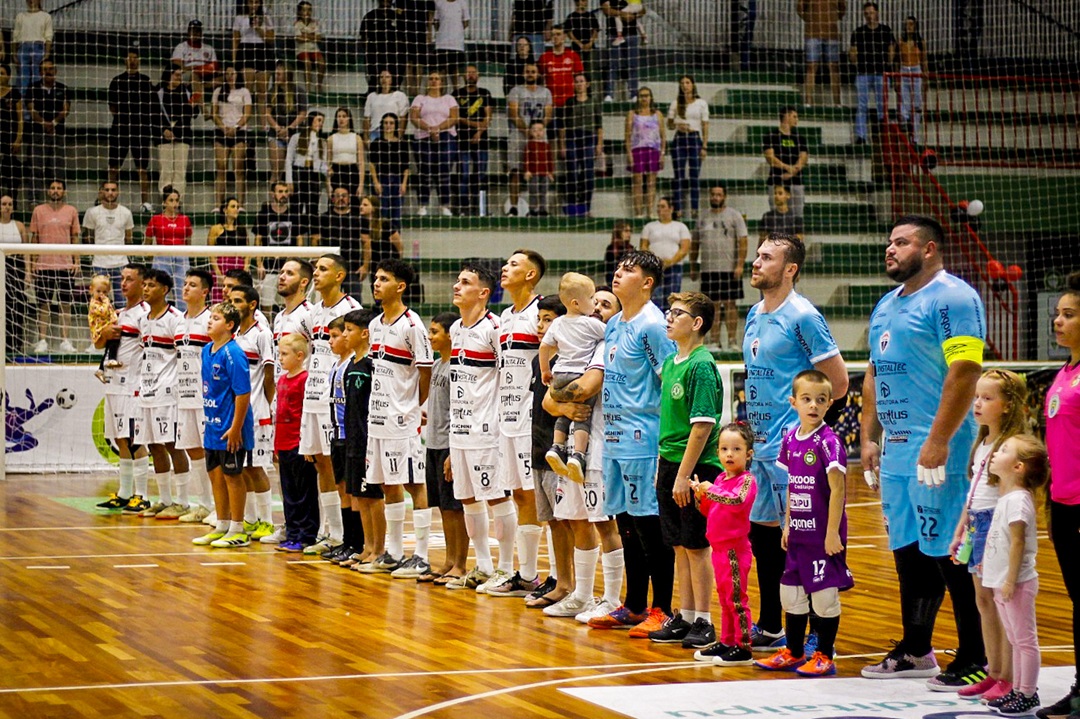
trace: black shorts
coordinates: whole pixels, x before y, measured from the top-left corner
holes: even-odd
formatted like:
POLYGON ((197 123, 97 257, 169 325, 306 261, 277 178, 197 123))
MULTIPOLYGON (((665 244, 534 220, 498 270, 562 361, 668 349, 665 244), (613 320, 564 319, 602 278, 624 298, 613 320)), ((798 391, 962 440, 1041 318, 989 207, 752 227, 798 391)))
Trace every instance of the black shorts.
POLYGON ((109 130, 108 141, 108 168, 113 169, 119 169, 123 164, 129 152, 137 169, 144 170, 148 167, 150 158, 151 128, 129 127, 114 127, 109 130))
POLYGON ((233 137, 229 137, 220 129, 215 129, 214 134, 214 142, 221 145, 227 149, 231 149, 240 144, 247 143, 248 139, 246 130, 242 129, 238 129, 236 133, 233 137))
POLYGON ((237 70, 247 69, 257 72, 274 72, 276 61, 273 47, 265 44, 257 43, 241 43, 239 47, 237 62, 237 70))
POLYGON ((333 440, 331 444, 331 457, 333 474, 336 483, 346 482, 347 467, 346 444, 344 440, 333 440))
POLYGON ((429 506, 436 506, 441 510, 459 511, 463 509, 462 501, 454 498, 453 483, 445 480, 444 463, 449 455, 449 449, 427 449, 425 458, 427 493, 429 506))
MULTIPOLYGON (((704 549, 710 547, 706 534, 706 519, 692 500, 686 507, 678 507, 672 493, 680 464, 659 457, 656 486, 662 537, 666 545, 674 547, 680 546, 687 549, 704 549)), ((698 464, 693 471, 701 481, 712 481, 720 471, 715 467, 698 464)))
POLYGON ((63 305, 71 305, 75 302, 74 270, 53 269, 43 269, 34 271, 32 276, 34 293, 39 305, 45 303, 63 305))
POLYGON ((402 48, 401 56, 406 64, 424 66, 428 64, 434 51, 433 45, 428 43, 426 34, 406 32, 400 35, 398 46, 402 48))
POLYGON ((210 472, 220 467, 225 475, 234 476, 240 475, 245 467, 250 465, 252 460, 252 451, 244 449, 233 452, 205 448, 206 471, 210 472))
POLYGON ((346 464, 346 491, 348 495, 363 499, 380 500, 384 498, 384 491, 382 485, 366 482, 366 458, 362 456, 348 456, 346 464))
POLYGON ((714 302, 738 300, 744 298, 744 293, 742 280, 736 278, 734 272, 701 272, 700 291, 707 296, 714 302))
POLYGON ((436 49, 435 54, 435 63, 436 67, 445 71, 449 74, 455 74, 462 71, 466 62, 466 55, 464 51, 444 49, 436 49))

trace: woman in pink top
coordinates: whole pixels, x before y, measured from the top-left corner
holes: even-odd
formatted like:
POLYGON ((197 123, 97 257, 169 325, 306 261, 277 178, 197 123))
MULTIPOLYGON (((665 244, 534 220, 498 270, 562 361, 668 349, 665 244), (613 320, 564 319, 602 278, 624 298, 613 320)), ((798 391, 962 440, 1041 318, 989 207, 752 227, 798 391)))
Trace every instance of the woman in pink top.
POLYGON ((1050 536, 1061 570, 1065 586, 1073 606, 1074 661, 1077 669, 1077 676, 1068 695, 1043 711, 1051 715, 1072 713, 1070 703, 1080 699, 1077 685, 1080 679, 1080 625, 1077 621, 1077 612, 1080 607, 1080 465, 1075 458, 1075 448, 1080 436, 1080 271, 1067 276, 1065 290, 1056 305, 1053 327, 1057 343, 1070 351, 1069 360, 1059 372, 1047 393, 1045 406, 1046 440, 1051 468, 1050 497, 1050 536))
MULTIPOLYGON (((162 193, 162 212, 150 219, 145 234, 147 241, 157 245, 168 246, 184 245, 188 244, 193 232, 192 223, 186 215, 180 214, 180 194, 171 186, 167 186, 162 193)), ((189 266, 189 258, 182 256, 157 255, 153 262, 153 267, 168 272, 173 280, 173 292, 174 304, 183 311, 187 308, 180 298, 180 290, 183 286, 189 266)))
POLYGON ((416 97, 411 105, 410 120, 417 129, 415 133, 419 170, 415 183, 417 189, 420 216, 426 216, 433 181, 437 187, 442 215, 451 217, 451 173, 456 151, 456 129, 459 113, 457 100, 451 95, 443 95, 443 74, 439 71, 433 71, 429 73, 427 93, 416 97))

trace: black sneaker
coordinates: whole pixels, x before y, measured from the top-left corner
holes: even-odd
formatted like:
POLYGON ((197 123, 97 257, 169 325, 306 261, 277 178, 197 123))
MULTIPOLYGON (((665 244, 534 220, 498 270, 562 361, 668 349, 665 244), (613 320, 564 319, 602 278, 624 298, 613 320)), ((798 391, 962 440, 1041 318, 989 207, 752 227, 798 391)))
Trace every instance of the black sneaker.
POLYGON ((517 207, 513 206, 512 205, 507 212, 507 216, 518 216, 519 213, 517 207))
POLYGON ((692 627, 691 623, 682 618, 681 613, 677 613, 667 620, 661 628, 648 634, 650 641, 658 643, 681 643, 688 635, 692 627))
POLYGON ((774 653, 780 649, 786 647, 786 637, 783 630, 777 633, 768 632, 754 624, 751 629, 751 647, 753 651, 760 652, 774 653))
POLYGON ((98 508, 109 510, 121 510, 127 506, 129 502, 129 498, 122 498, 115 494, 113 494, 109 499, 95 505, 98 508))
POLYGON ((682 647, 686 649, 707 647, 716 642, 716 634, 714 626, 705 619, 699 618, 694 621, 688 634, 682 641, 682 647))
POLYGON ((997 710, 1000 716, 1015 717, 1022 716, 1033 715, 1040 705, 1037 691, 1030 696, 1015 691, 1012 699, 1002 704, 997 710))
POLYGON ((926 681, 926 685, 930 690, 940 692, 956 692, 963 688, 977 683, 987 678, 987 673, 983 667, 965 660, 958 658, 952 661, 944 671, 926 681))
POLYGON ((529 601, 538 599, 554 590, 557 584, 557 581, 554 577, 548 576, 535 590, 525 597, 525 601, 529 601))
POLYGON ((731 646, 727 652, 713 659, 713 664, 728 666, 747 666, 753 664, 753 655, 750 649, 739 646, 731 646))
POLYGON ((545 459, 553 471, 560 476, 568 476, 568 471, 566 463, 568 454, 564 446, 557 445, 552 445, 545 455, 545 459))
POLYGON ((1004 695, 996 699, 991 700, 985 703, 987 707, 996 712, 1005 704, 1015 699, 1020 693, 1014 688, 1004 695))
POLYGON ((717 642, 709 646, 701 649, 695 652, 694 657, 696 661, 711 662, 730 651, 733 648, 720 642, 717 642))
POLYGON ((342 544, 326 552, 322 556, 323 559, 335 564, 339 564, 353 555, 356 551, 355 549, 342 543, 342 544))
POLYGON ((1078 692, 1077 685, 1072 685, 1068 694, 1055 703, 1047 707, 1044 707, 1037 712, 1038 719, 1064 719, 1070 715, 1080 711, 1080 692, 1078 692))

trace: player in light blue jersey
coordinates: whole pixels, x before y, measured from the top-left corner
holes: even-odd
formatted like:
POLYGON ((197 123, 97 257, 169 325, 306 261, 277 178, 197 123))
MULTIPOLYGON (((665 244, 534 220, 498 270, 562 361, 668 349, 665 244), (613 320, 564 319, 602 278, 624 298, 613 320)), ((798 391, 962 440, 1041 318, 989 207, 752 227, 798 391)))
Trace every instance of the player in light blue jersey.
POLYGON ((861 670, 869 678, 930 677, 929 688, 938 691, 954 691, 985 678, 985 656, 972 579, 964 566, 952 564, 948 555, 951 531, 963 510, 968 485, 966 465, 976 428, 970 410, 979 378, 986 335, 985 314, 980 297, 968 284, 944 271, 943 258, 945 235, 941 225, 929 217, 905 216, 894 223, 885 254, 886 275, 902 285, 882 298, 871 315, 869 332, 870 364, 863 383, 862 464, 871 487, 880 483, 882 503, 897 572, 903 622, 903 640, 881 662, 861 670), (955 659, 940 675, 932 647, 933 626, 947 587, 952 599, 959 641, 955 659))
POLYGON ((785 569, 786 556, 781 544, 781 523, 787 504, 788 474, 776 465, 783 435, 799 423, 797 412, 789 401, 791 383, 800 372, 813 369, 823 372, 832 383, 834 396, 842 401, 847 392, 848 376, 844 361, 825 320, 813 304, 793 289, 806 257, 805 245, 797 236, 772 232, 760 243, 752 266, 751 285, 762 293, 762 298, 748 313, 744 329, 743 352, 747 375, 745 386, 747 418, 755 434, 755 472, 758 482, 758 494, 751 512, 751 545, 755 559, 760 596, 759 616, 752 632, 752 649, 773 652, 784 643, 780 581, 785 569))

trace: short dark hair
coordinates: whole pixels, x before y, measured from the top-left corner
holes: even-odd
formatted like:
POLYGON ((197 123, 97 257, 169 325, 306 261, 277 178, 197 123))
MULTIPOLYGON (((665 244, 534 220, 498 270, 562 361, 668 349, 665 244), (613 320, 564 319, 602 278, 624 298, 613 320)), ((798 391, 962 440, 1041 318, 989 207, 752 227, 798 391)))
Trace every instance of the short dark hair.
POLYGON ((400 282, 404 282, 407 288, 412 287, 416 280, 416 273, 414 268, 410 264, 399 258, 385 258, 377 263, 375 271, 382 270, 393 277, 400 282))
POLYGON ((144 280, 151 280, 165 287, 167 291, 173 289, 173 280, 171 275, 167 272, 161 269, 155 268, 149 268, 144 272, 142 276, 144 280))
POLYGON ((668 298, 669 306, 677 302, 685 304, 693 317, 702 319, 702 325, 698 333, 701 337, 707 335, 713 326, 715 319, 715 307, 707 295, 699 292, 679 292, 670 294, 668 298))
POLYGON ((375 309, 368 308, 366 309, 359 309, 350 311, 343 316, 345 323, 352 324, 363 329, 368 329, 369 324, 378 314, 375 309))
POLYGON ((461 317, 457 312, 444 311, 437 314, 430 321, 438 324, 447 330, 461 317))
POLYGON ((710 181, 708 186, 710 190, 716 188, 722 189, 727 194, 727 188, 726 183, 722 181, 717 180, 715 181, 710 181))
POLYGON ((547 263, 544 257, 538 252, 534 250, 525 248, 520 248, 515 250, 512 254, 522 254, 535 266, 538 272, 537 282, 545 275, 547 268, 547 263))
POLYGON ((338 267, 342 271, 348 272, 347 264, 343 257, 339 254, 331 253, 327 253, 320 256, 319 259, 328 259, 338 267))
POLYGON ((66 183, 63 179, 59 178, 54 178, 50 180, 49 185, 54 184, 61 184, 62 188, 66 190, 66 183))
POLYGON ((794 378, 792 382, 792 394, 794 395, 797 387, 800 382, 807 382, 815 384, 823 384, 829 387, 830 397, 833 389, 832 383, 827 375, 819 370, 814 369, 800 371, 794 378))
POLYGON ((793 105, 786 105, 780 108, 779 115, 779 120, 783 121, 787 115, 793 112, 797 112, 798 108, 793 105))
POLYGON ((863 3, 862 9, 864 10, 869 7, 876 9, 874 10, 879 10, 878 4, 875 2, 869 1, 863 3))
POLYGON ((620 267, 632 268, 636 267, 640 268, 645 276, 653 278, 653 290, 655 290, 660 283, 663 273, 663 264, 659 257, 650 251, 644 250, 634 250, 627 253, 620 258, 619 263, 620 267))
POLYGON ((466 262, 461 266, 461 272, 471 272, 476 274, 481 285, 489 289, 493 293, 498 285, 498 281, 493 270, 483 264, 466 262))
POLYGON ((537 306, 537 311, 548 311, 553 312, 557 316, 561 316, 565 315, 567 311, 557 294, 545 296, 539 300, 537 306))
POLYGON ((1065 283, 1063 291, 1063 295, 1071 295, 1080 299, 1080 270, 1076 270, 1068 274, 1065 279, 1065 283))
POLYGON ((188 269, 185 275, 187 277, 197 277, 205 289, 208 290, 212 289, 214 285, 214 277, 209 271, 199 268, 188 269))
POLYGON ((258 302, 260 298, 259 292, 250 285, 238 285, 230 290, 230 294, 236 292, 242 293, 246 302, 258 302))
POLYGON ((786 263, 795 264, 797 269, 793 280, 797 280, 806 259, 806 251, 805 244, 798 236, 790 234, 778 232, 770 232, 759 244, 759 246, 766 242, 771 242, 784 245, 784 259, 786 263))
POLYGON ((300 269, 300 275, 310 281, 313 277, 314 268, 311 262, 303 258, 290 258, 287 262, 289 261, 297 263, 300 269))
POLYGON ((141 278, 146 278, 149 267, 143 263, 129 262, 121 269, 130 269, 138 273, 141 278))
POLYGON ((240 285, 247 286, 254 286, 253 277, 250 272, 247 271, 240 268, 236 268, 228 270, 224 273, 224 277, 232 279, 238 280, 240 285))
POLYGON ((900 216, 893 224, 890 231, 900 226, 909 225, 916 227, 920 239, 924 245, 932 241, 940 248, 944 247, 946 240, 945 232, 941 224, 936 220, 930 217, 914 214, 900 216))

